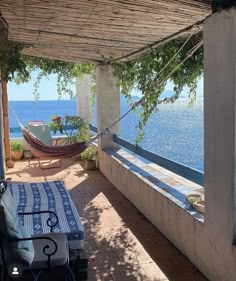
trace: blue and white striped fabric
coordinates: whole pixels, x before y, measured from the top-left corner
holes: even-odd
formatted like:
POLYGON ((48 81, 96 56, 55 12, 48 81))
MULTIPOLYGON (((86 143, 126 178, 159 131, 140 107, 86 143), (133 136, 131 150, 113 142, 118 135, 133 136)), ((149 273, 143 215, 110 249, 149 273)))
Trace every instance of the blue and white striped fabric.
MULTIPOLYGON (((69 243, 70 249, 80 249, 84 248, 84 232, 77 209, 74 204, 68 192, 65 187, 63 182, 59 181, 52 181, 50 182, 24 183, 22 182, 8 182, 8 186, 10 189, 14 200, 18 207, 18 212, 30 212, 50 210, 57 214, 59 221, 57 225, 53 229, 54 232, 62 232, 66 234, 69 243)), ((46 224, 49 214, 34 214, 34 215, 19 216, 28 232, 32 235, 46 233, 50 232, 50 228, 46 224)), ((53 221, 53 215, 51 215, 53 221)))

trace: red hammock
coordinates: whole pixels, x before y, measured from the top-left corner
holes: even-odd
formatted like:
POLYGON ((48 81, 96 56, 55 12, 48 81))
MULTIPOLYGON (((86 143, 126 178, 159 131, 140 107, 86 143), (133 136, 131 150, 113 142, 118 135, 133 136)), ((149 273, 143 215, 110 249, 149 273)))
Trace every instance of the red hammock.
POLYGON ((22 127, 22 132, 28 148, 36 157, 49 158, 49 159, 58 158, 66 158, 74 156, 79 154, 83 152, 88 146, 92 141, 94 141, 96 137, 92 139, 87 142, 80 142, 78 143, 61 146, 53 146, 47 145, 42 142, 36 137, 28 130, 26 128, 22 127))

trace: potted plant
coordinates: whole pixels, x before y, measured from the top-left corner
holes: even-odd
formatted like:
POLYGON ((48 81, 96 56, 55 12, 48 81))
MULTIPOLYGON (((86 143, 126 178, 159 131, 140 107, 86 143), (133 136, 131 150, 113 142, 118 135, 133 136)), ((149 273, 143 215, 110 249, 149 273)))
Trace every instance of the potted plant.
POLYGON ((87 124, 85 123, 83 119, 78 116, 64 114, 66 116, 62 117, 56 115, 50 118, 53 120, 49 123, 49 125, 51 130, 53 131, 54 135, 59 131, 61 134, 65 134, 67 137, 70 143, 74 143, 77 141, 84 141, 89 139, 89 128, 87 124))
POLYGON ((82 162, 82 165, 85 170, 91 170, 96 169, 96 162, 95 160, 97 152, 97 148, 94 146, 89 146, 84 152, 80 154, 82 162))
POLYGON ((12 141, 11 144, 11 159, 14 160, 20 160, 22 158, 24 149, 23 144, 19 141, 12 141))

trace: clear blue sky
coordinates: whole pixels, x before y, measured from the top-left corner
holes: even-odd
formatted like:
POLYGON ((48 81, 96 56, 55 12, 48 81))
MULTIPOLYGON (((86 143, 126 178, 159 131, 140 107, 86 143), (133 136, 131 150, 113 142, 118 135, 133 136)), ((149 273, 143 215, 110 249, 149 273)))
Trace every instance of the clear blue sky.
MULTIPOLYGON (((18 85, 12 82, 8 82, 8 99, 12 101, 13 100, 15 101, 34 100, 33 93, 33 88, 34 90, 33 84, 33 80, 36 76, 36 74, 35 73, 31 82, 18 85)), ((49 79, 44 78, 41 82, 39 90, 40 96, 40 100, 57 100, 58 96, 56 86, 56 75, 50 75, 49 79)), ((198 88, 197 95, 199 96, 203 96, 203 79, 200 79, 198 84, 198 88)), ((168 91, 172 91, 173 87, 173 84, 169 83, 168 82, 166 89, 168 91)), ((184 89, 182 94, 181 97, 186 97, 188 90, 184 89)), ((75 84, 71 84, 71 88, 74 94, 75 94, 76 89, 75 88, 75 84)), ((69 99, 69 95, 65 95, 61 98, 64 99, 69 99)), ((133 95, 138 95, 138 93, 134 91, 133 95)))
MULTIPOLYGON (((197 92, 197 96, 199 97, 203 97, 203 78, 199 79, 198 83, 197 92)), ((180 97, 186 97, 188 94, 188 88, 184 88, 182 92, 180 97)), ((166 89, 168 91, 172 91, 173 89, 173 85, 172 83, 168 83, 166 89)))
MULTIPOLYGON (((10 100, 19 101, 30 100, 34 100, 33 92, 34 88, 33 83, 36 76, 37 75, 33 75, 33 79, 28 83, 26 83, 18 85, 12 82, 8 82, 8 99, 10 100)), ((42 79, 39 90, 40 96, 40 100, 57 100, 58 98, 56 83, 56 75, 50 75, 50 76, 47 80, 47 78, 42 79)), ((75 84, 71 84, 71 90, 72 88, 74 95, 75 93, 75 84)), ((66 95, 61 98, 64 99, 69 99, 69 95, 66 95)))

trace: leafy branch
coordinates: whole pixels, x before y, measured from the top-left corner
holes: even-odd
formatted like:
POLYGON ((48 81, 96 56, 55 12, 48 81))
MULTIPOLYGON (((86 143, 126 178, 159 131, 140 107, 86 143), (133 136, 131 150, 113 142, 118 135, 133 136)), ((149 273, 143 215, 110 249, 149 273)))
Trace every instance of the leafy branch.
POLYGON ((14 79, 17 74, 21 79, 22 80, 27 80, 29 77, 29 72, 28 72, 26 63, 22 57, 20 53, 23 48, 23 45, 18 43, 11 42, 7 40, 5 40, 0 42, 0 69, 3 76, 6 81, 10 81, 14 79))
POLYGON ((189 89, 189 96, 190 104, 196 99, 197 81, 202 76, 203 70, 203 47, 200 48, 182 64, 189 52, 198 42, 202 40, 202 34, 198 34, 189 40, 184 48, 180 49, 186 39, 180 39, 171 41, 160 47, 152 50, 147 54, 141 58, 125 63, 116 63, 114 66, 115 74, 119 76, 121 88, 126 97, 130 99, 131 95, 130 94, 131 90, 135 88, 142 92, 144 98, 141 105, 140 120, 137 126, 139 130, 139 133, 135 141, 139 143, 144 135, 143 129, 152 113, 158 109, 158 105, 162 103, 174 103, 179 97, 181 92, 186 85, 189 89), (161 95, 168 81, 174 82, 173 95, 170 97, 162 99, 161 95), (168 63, 175 56, 171 64, 167 65, 168 63), (171 72, 176 68, 177 68, 175 72, 171 72), (178 52, 177 56, 174 55, 178 52))
POLYGON ((75 142, 77 138, 77 136, 79 141, 84 141, 89 139, 89 130, 88 126, 84 121, 83 119, 78 116, 69 115, 65 114, 64 117, 58 116, 56 115, 50 118, 53 120, 49 123, 50 129, 54 132, 54 136, 58 131, 62 134, 64 133, 67 137, 70 143, 73 143, 73 139, 75 142))
MULTIPOLYGON (((39 88, 41 81, 43 77, 47 77, 52 74, 57 74, 57 91, 59 99, 65 94, 67 94, 71 97, 73 97, 73 93, 71 89, 70 90, 70 85, 74 83, 75 78, 83 75, 84 74, 88 74, 95 73, 95 66, 91 64, 78 64, 56 60, 51 60, 44 58, 35 57, 31 57, 23 55, 22 57, 26 65, 27 72, 30 73, 37 70, 38 74, 34 82, 34 96, 37 101, 39 98, 39 88)), ((15 82, 20 83, 28 82, 31 80, 31 76, 26 77, 22 77, 18 74, 15 79, 15 82)))

